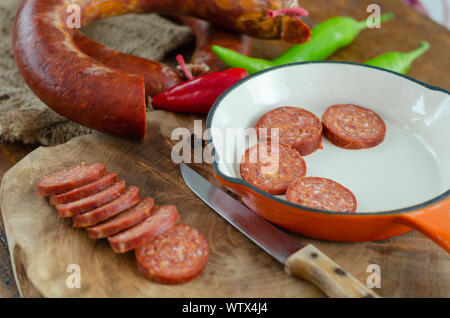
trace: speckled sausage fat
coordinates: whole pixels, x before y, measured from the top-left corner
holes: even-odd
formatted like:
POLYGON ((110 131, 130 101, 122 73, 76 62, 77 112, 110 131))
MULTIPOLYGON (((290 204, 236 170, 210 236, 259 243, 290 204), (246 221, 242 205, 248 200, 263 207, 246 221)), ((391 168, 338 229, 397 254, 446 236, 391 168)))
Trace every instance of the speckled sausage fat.
POLYGON ((143 275, 150 279, 161 283, 170 284, 177 284, 186 282, 191 280, 198 276, 203 270, 207 263, 209 255, 209 247, 206 239, 198 230, 184 224, 180 224, 173 227, 160 235, 154 240, 146 243, 137 248, 135 252, 138 269, 143 275))
POLYGON ((213 45, 217 45, 228 48, 245 55, 249 55, 251 52, 252 42, 250 37, 223 29, 206 21, 189 17, 180 17, 180 21, 189 26, 195 34, 196 40, 196 47, 189 63, 198 64, 206 64, 209 68, 209 72, 215 72, 227 69, 228 68, 220 59, 217 55, 213 53, 211 49, 213 45))
POLYGON ((172 87, 182 82, 181 78, 175 70, 164 64, 117 51, 107 47, 93 40, 78 31, 74 37, 74 41, 81 51, 95 60, 100 62, 110 67, 122 70, 129 73, 136 74, 142 74, 145 84, 145 94, 152 97, 171 87, 172 87))
POLYGON ((314 177, 304 177, 296 180, 289 186, 286 195, 286 200, 303 206, 324 210, 336 212, 355 212, 357 207, 357 202, 353 193, 348 189, 336 182, 330 179, 314 177))
POLYGON ((259 139, 263 141, 272 138, 278 138, 280 144, 296 149, 302 156, 309 155, 318 149, 321 143, 322 133, 322 125, 320 119, 310 112, 300 107, 283 106, 275 109, 263 115, 258 121, 255 128, 259 139))
POLYGON ((282 145, 275 147, 268 143, 260 143, 246 150, 241 160, 240 171, 242 178, 254 186, 268 193, 276 195, 281 195, 285 193, 290 183, 297 178, 306 175, 306 165, 304 160, 296 150, 282 145))
POLYGON ((341 105, 334 105, 329 107, 322 116, 322 120, 324 129, 324 135, 329 141, 338 146, 347 149, 358 149, 375 147, 384 140, 386 131, 386 126, 382 118, 374 112, 366 108, 351 104, 343 104, 341 105))

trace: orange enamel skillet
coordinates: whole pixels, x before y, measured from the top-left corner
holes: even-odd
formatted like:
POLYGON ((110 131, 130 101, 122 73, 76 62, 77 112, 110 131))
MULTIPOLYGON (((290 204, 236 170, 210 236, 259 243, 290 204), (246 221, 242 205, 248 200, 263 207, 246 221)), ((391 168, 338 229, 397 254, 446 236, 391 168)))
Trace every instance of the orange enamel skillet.
MULTIPOLYGON (((405 233, 413 229, 420 231, 450 253, 450 98, 447 90, 423 83, 409 77, 377 68, 353 63, 331 62, 307 62, 280 66, 250 76, 234 85, 218 99, 208 115, 207 124, 209 143, 213 146, 215 158, 213 165, 215 176, 225 187, 239 195, 244 203, 257 214, 287 230, 309 237, 333 241, 354 242, 381 240, 405 233), (386 140, 380 145, 370 150, 343 150, 324 140, 324 149, 305 157, 310 176, 329 177, 347 186, 355 193, 360 207, 356 213, 342 213, 319 210, 287 202, 282 196, 272 196, 241 179, 239 172, 239 163, 223 160, 226 154, 234 154, 236 158, 240 158, 248 145, 243 148, 227 146, 226 153, 218 140, 228 128, 252 128, 259 117, 267 111, 283 105, 298 106, 308 109, 320 117, 328 105, 345 102, 358 104, 373 109, 384 118, 387 125, 386 140)), ((258 142, 250 139, 250 145, 258 142)))

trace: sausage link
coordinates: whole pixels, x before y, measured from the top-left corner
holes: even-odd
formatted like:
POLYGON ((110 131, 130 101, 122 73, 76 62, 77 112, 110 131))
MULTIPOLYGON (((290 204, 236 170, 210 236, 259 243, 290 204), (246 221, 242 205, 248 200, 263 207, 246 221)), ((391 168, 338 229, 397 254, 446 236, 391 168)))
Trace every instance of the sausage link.
POLYGON ((315 177, 305 177, 297 179, 289 185, 286 195, 286 200, 293 203, 308 207, 327 211, 340 212, 356 212, 357 204, 356 198, 351 191, 340 184, 330 179, 315 177))
POLYGON ((229 0, 225 1, 219 0, 205 0, 197 1, 175 0, 167 0, 163 1, 155 0, 140 0, 143 10, 176 15, 190 16, 206 20, 223 27, 229 30, 234 31, 258 38, 271 39, 289 39, 289 42, 302 43, 309 39, 310 31, 306 26, 298 24, 300 29, 292 31, 292 28, 284 28, 283 24, 290 24, 294 21, 299 21, 296 17, 286 16, 280 16, 272 19, 269 15, 269 11, 287 8, 291 8, 300 7, 298 0, 229 0))
MULTIPOLYGON (((302 36, 293 36, 283 31, 282 23, 295 18, 286 16, 273 18, 269 17, 269 11, 298 5, 297 0, 250 0, 246 1, 230 0, 225 2, 216 0, 202 0, 199 4, 195 1, 175 0, 76 0, 69 2, 65 0, 42 0, 38 1, 22 1, 15 20, 13 35, 13 48, 17 66, 30 88, 48 106, 63 116, 80 124, 104 132, 130 137, 145 138, 145 82, 143 74, 134 74, 111 67, 97 61, 82 52, 77 46, 73 38, 78 31, 70 23, 73 19, 73 11, 68 6, 79 5, 81 27, 100 18, 135 12, 149 11, 170 14, 193 16, 214 22, 235 31, 262 38, 278 38, 283 37, 293 41, 298 38, 299 42, 307 40, 302 36)), ((300 30, 295 31, 301 35, 300 30)))
POLYGON ((164 64, 117 51, 107 47, 91 39, 80 32, 77 32, 74 37, 74 41, 81 51, 97 61, 111 67, 135 74, 142 74, 145 82, 145 92, 146 96, 154 96, 165 90, 182 82, 181 78, 175 70, 164 64))
POLYGON ((213 45, 217 45, 231 49, 245 55, 250 55, 252 45, 250 37, 229 31, 203 20, 185 16, 179 18, 180 21, 191 28, 196 38, 196 47, 189 63, 196 64, 201 64, 203 63, 209 66, 209 72, 215 72, 224 70, 228 67, 213 53, 211 49, 213 45))

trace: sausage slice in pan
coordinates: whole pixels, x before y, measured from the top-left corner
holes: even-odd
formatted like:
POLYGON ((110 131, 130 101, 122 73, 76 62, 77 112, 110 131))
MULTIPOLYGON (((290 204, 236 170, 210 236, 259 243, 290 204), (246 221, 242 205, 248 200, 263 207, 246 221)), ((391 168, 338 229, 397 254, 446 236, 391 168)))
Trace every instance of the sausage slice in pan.
POLYGON ((336 182, 330 179, 314 177, 306 177, 302 178, 299 178, 290 185, 286 193, 286 200, 294 203, 313 208, 336 212, 355 212, 357 207, 357 202, 353 193, 348 189, 336 182))

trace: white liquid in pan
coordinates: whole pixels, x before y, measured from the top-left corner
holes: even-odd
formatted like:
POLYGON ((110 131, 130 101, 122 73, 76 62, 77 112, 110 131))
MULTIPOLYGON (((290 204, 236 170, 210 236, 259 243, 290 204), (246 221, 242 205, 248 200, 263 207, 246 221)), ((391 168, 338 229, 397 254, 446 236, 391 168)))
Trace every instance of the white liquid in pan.
POLYGON ((304 157, 307 164, 307 176, 314 176, 330 178, 349 188, 356 196, 358 203, 358 212, 376 212, 397 209, 421 203, 435 197, 443 187, 439 172, 439 161, 433 155, 433 150, 428 147, 426 143, 396 122, 385 119, 387 127, 386 138, 381 144, 373 148, 360 150, 348 150, 337 147, 324 138, 323 143, 324 149, 320 149, 311 155, 304 157))

